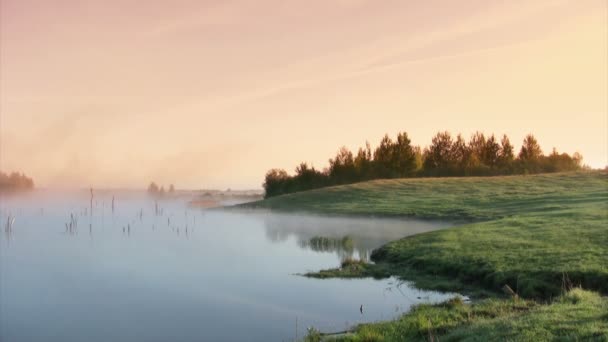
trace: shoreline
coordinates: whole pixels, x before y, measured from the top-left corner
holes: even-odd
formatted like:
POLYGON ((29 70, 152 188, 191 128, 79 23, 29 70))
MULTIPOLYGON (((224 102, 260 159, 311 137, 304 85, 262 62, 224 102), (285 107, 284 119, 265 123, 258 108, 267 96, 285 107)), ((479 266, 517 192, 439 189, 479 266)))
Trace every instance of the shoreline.
MULTIPOLYGON (((600 171, 523 176, 483 177, 470 179, 444 178, 381 180, 320 189, 281 196, 237 206, 241 208, 262 208, 280 212, 380 217, 447 221, 456 224, 446 229, 418 234, 388 243, 372 252, 372 264, 341 267, 309 273, 308 276, 319 278, 344 277, 350 278, 391 276, 410 281, 419 288, 468 294, 480 301, 465 305, 457 310, 470 311, 498 301, 498 307, 513 304, 516 300, 500 293, 504 284, 513 289, 525 304, 535 307, 519 315, 516 307, 510 314, 516 323, 520 319, 548 319, 534 329, 539 333, 558 334, 561 328, 550 323, 564 318, 574 308, 557 301, 571 295, 587 297, 588 311, 601 310, 607 302, 608 282, 608 229, 603 227, 607 220, 606 209, 608 202, 608 173, 600 171), (599 293, 582 290, 575 293, 579 286, 599 293)), ((356 326, 352 337, 343 340, 354 340, 372 330, 379 340, 389 336, 400 324, 429 310, 441 315, 451 312, 452 308, 440 304, 422 307, 394 320, 356 326)), ((436 336, 448 335, 464 326, 487 324, 486 318, 462 323, 440 332, 436 336)), ((608 324, 600 316, 599 321, 593 336, 608 336, 608 324)), ((502 329, 497 325, 494 330, 506 334, 517 332, 517 327, 502 329)), ((505 324, 497 313, 495 323, 505 324)), ((574 336, 584 336, 581 327, 574 336)))

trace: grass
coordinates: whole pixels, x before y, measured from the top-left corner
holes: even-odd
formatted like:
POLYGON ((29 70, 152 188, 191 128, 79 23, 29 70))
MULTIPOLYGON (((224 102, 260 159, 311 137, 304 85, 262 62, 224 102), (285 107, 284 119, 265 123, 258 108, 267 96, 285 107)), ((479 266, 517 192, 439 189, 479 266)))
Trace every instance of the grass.
POLYGON ((382 216, 408 216, 424 219, 468 221, 494 220, 500 218, 529 213, 549 212, 566 208, 575 208, 586 207, 590 204, 602 205, 606 209, 608 194, 608 175, 604 172, 579 172, 521 176, 446 178, 422 178, 379 180, 325 188, 279 196, 260 201, 245 204, 244 207, 336 214, 382 216))
MULTIPOLYGON (((352 334, 324 340, 343 341, 496 341, 548 341, 553 340, 570 341, 608 341, 608 299, 595 293, 576 288, 559 297, 550 304, 543 305, 531 300, 506 300, 488 299, 471 304, 465 304, 457 298, 437 305, 422 304, 416 307, 410 312, 393 321, 359 325, 352 334)), ((322 335, 313 335, 308 341, 321 340, 322 335)))
POLYGON ((344 214, 404 216, 438 220, 451 220, 464 223, 453 228, 412 236, 392 242, 373 252, 372 260, 379 264, 378 269, 361 268, 363 276, 387 274, 396 275, 408 275, 417 271, 428 276, 446 276, 460 282, 495 291, 507 284, 523 296, 546 299, 560 295, 564 282, 608 294, 608 175, 604 172, 580 172, 524 176, 464 178, 437 178, 382 180, 328 188, 286 195, 248 204, 248 207, 344 214))
MULTIPOLYGON (((592 313, 606 308, 606 299, 586 292, 582 307, 566 301, 563 289, 577 286, 608 295, 608 176, 606 172, 597 171, 519 176, 465 178, 437 178, 381 180, 327 188, 276 197, 246 205, 247 207, 346 215, 399 216, 435 220, 448 220, 460 224, 452 228, 408 237, 387 244, 372 253, 374 264, 337 268, 307 275, 322 278, 328 277, 395 276, 414 280, 418 286, 436 289, 489 293, 498 301, 464 306, 463 311, 484 309, 484 305, 505 306, 510 300, 496 299, 503 285, 508 285, 522 297, 531 300, 523 302, 529 310, 504 309, 505 314, 490 318, 474 315, 472 321, 455 320, 455 326, 435 331, 442 340, 474 340, 475 334, 464 332, 472 329, 485 337, 479 340, 503 339, 544 340, 565 334, 575 321, 581 326, 571 333, 579 339, 588 339, 600 331, 599 340, 606 340, 606 316, 599 318, 592 313), (530 336, 525 334, 526 324, 537 324, 530 336)), ((443 307, 422 306, 397 321, 358 328, 369 329, 369 340, 376 340, 373 333, 389 340, 399 340, 386 333, 394 330, 403 333, 404 325, 424 313, 450 316, 456 313, 443 307)), ((367 329, 358 331, 354 338, 368 335, 367 329)))

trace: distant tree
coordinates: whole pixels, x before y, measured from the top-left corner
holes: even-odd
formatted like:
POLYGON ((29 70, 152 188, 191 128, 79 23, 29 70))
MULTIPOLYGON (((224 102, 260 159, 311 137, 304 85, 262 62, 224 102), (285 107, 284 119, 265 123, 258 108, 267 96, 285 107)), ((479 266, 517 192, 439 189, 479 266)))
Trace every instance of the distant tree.
POLYGON ((466 173, 467 165, 469 158, 470 152, 468 148, 467 144, 461 134, 458 134, 455 141, 452 144, 450 150, 450 159, 451 163, 450 167, 452 168, 451 175, 463 175, 466 173))
POLYGON ((266 173, 265 180, 263 184, 264 189, 266 198, 279 195, 285 193, 287 184, 290 178, 286 171, 282 169, 272 169, 266 173))
POLYGON ((360 147, 354 159, 354 165, 358 180, 367 180, 373 178, 373 163, 371 149, 369 142, 366 142, 365 149, 360 147))
POLYGON ((169 193, 174 193, 175 191, 175 189, 173 184, 170 184, 169 189, 169 193))
POLYGON ((333 184, 339 184, 350 183, 356 180, 356 171, 353 154, 345 147, 341 147, 334 159, 329 159, 329 177, 333 184))
POLYGON ((316 188, 321 187, 327 185, 328 181, 327 175, 323 173, 318 171, 312 166, 309 167, 307 163, 303 162, 295 169, 296 175, 292 177, 291 181, 288 187, 290 192, 307 190, 316 188))
POLYGON ((421 172, 423 170, 424 162, 424 158, 422 148, 419 146, 415 146, 413 149, 415 158, 416 170, 415 170, 417 174, 421 172))
POLYGON ((365 148, 359 148, 355 155, 345 147, 340 148, 335 157, 329 160, 329 166, 321 172, 306 163, 302 163, 296 167, 294 177, 289 176, 284 170, 272 169, 266 175, 264 185, 267 197, 326 186, 334 184, 347 184, 363 180, 384 178, 424 176, 468 176, 567 171, 584 169, 581 155, 576 153, 571 156, 565 153, 559 153, 554 149, 550 155, 544 156, 538 142, 531 134, 526 137, 517 158, 514 155, 514 148, 507 136, 503 135, 499 142, 494 134, 487 136, 480 132, 475 132, 467 143, 460 133, 453 140, 450 132, 437 132, 429 146, 423 149, 412 145, 407 133, 399 133, 395 141, 385 134, 378 146, 372 151, 370 144, 366 142, 365 148))
POLYGON ((405 177, 412 176, 416 169, 416 157, 410 140, 406 132, 398 134, 396 141, 392 144, 392 152, 390 156, 392 160, 390 167, 394 176, 401 177, 405 177))
POLYGON ((498 142, 493 133, 486 141, 484 146, 483 161, 484 164, 492 169, 496 169, 498 166, 500 158, 501 145, 498 142))
POLYGON ((510 173, 514 159, 514 148, 509 139, 505 134, 501 140, 501 145, 500 149, 498 162, 499 166, 503 173, 510 173))
POLYGON ((577 169, 582 168, 583 168, 583 163, 582 165, 583 158, 582 154, 578 153, 580 152, 575 152, 572 157, 573 162, 577 165, 577 169))
POLYGON ((165 191, 164 186, 161 186, 161 187, 158 194, 161 196, 164 196, 165 195, 165 191))
POLYGON ((452 143, 452 138, 450 132, 444 131, 446 132, 439 132, 433 137, 431 145, 425 150, 424 159, 424 170, 430 175, 447 175, 452 162, 451 157, 452 143))
POLYGON ((521 149, 518 156, 518 159, 524 173, 533 173, 540 172, 540 159, 542 156, 542 152, 541 148, 536 139, 532 134, 528 134, 524 139, 521 149))
POLYGON ((151 182, 149 186, 148 187, 148 193, 149 193, 153 195, 157 195, 159 193, 159 189, 158 185, 154 182, 151 182))
POLYGON ((34 188, 34 184, 33 180, 22 173, 12 172, 9 174, 0 171, 0 192, 14 192, 31 190, 34 188))
POLYGON ((486 154, 486 139, 484 134, 480 132, 475 132, 471 137, 468 144, 470 154, 468 162, 468 169, 471 174, 478 175, 483 172, 484 168, 487 166, 485 152, 486 154))
POLYGON ((578 153, 576 153, 571 156, 566 153, 558 153, 554 147, 550 155, 543 157, 541 162, 542 168, 541 172, 552 172, 573 171, 581 169, 582 160, 582 156, 578 153))
POLYGON ((532 134, 528 134, 525 138, 519 154, 518 158, 523 161, 536 160, 542 156, 542 152, 541 148, 536 139, 532 134))
POLYGON ((392 175, 393 151, 394 153, 393 143, 389 136, 386 134, 382 139, 378 147, 375 149, 373 159, 374 170, 374 174, 375 178, 390 178, 392 175))

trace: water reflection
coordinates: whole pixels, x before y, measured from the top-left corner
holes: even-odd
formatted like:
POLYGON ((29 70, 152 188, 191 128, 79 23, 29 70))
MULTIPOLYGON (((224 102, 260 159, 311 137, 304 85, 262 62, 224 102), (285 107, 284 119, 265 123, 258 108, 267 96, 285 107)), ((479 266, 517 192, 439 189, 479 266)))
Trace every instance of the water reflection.
POLYGON ((295 237, 300 248, 322 253, 335 253, 340 259, 351 258, 358 258, 369 262, 369 257, 372 251, 388 242, 411 235, 444 228, 449 225, 442 222, 427 222, 415 220, 384 218, 363 218, 307 215, 267 213, 263 215, 260 214, 266 228, 266 238, 275 243, 285 242, 291 237, 295 237))
POLYGON ((323 252, 336 253, 343 259, 348 258, 352 258, 356 248, 358 254, 363 255, 362 259, 367 260, 367 251, 358 249, 353 238, 349 236, 345 236, 342 238, 337 238, 318 236, 314 236, 307 241, 302 239, 298 240, 298 245, 302 248, 307 248, 317 252, 323 252))

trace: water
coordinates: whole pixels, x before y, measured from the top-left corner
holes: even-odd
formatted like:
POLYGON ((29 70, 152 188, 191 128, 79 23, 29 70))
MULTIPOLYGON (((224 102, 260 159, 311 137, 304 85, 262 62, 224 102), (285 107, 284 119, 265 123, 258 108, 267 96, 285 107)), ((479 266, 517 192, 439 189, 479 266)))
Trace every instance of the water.
POLYGON ((158 201, 160 215, 156 213, 156 201, 141 193, 99 193, 95 195, 92 216, 88 193, 64 194, 38 192, 34 195, 2 198, 0 210, 0 341, 290 341, 305 334, 307 327, 314 326, 323 331, 341 331, 357 323, 394 318, 417 303, 442 301, 454 295, 418 290, 393 279, 327 280, 309 279, 295 274, 337 266, 344 257, 367 258, 371 250, 388 241, 419 232, 442 228, 446 224, 386 219, 345 218, 276 214, 261 212, 208 211, 189 207, 187 198, 179 197, 158 201), (16 218, 11 231, 4 231, 8 214, 16 218), (77 226, 69 227, 71 212, 75 215, 77 226), (111 208, 112 194, 115 198, 114 214, 111 208))

